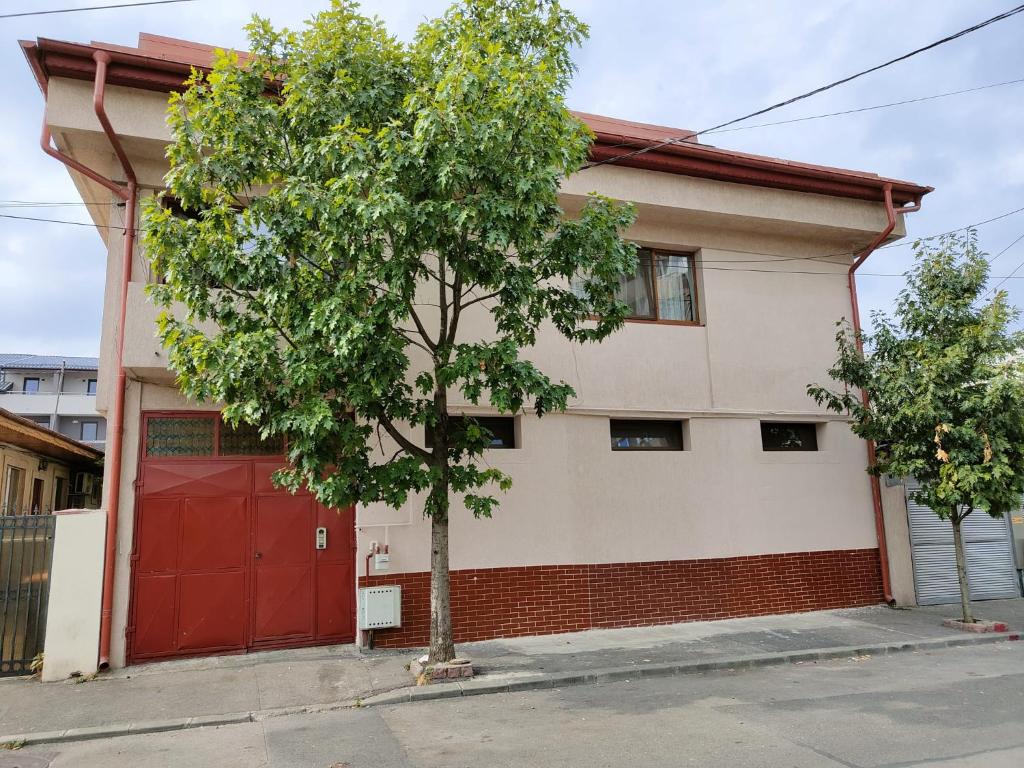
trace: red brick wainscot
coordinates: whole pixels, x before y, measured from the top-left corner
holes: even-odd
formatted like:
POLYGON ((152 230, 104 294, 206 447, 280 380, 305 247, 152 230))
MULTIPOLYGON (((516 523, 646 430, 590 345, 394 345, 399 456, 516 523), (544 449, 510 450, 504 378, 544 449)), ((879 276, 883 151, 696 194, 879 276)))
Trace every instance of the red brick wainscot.
MULTIPOLYGON (((883 600, 878 549, 858 549, 791 553, 708 559, 625 563, 530 566, 459 570, 451 573, 453 622, 456 642, 616 627, 639 626, 873 605, 883 600)), ((359 586, 398 585, 402 587, 402 628, 375 630, 374 643, 376 647, 412 647, 429 643, 429 572, 418 572, 360 577, 359 586)))

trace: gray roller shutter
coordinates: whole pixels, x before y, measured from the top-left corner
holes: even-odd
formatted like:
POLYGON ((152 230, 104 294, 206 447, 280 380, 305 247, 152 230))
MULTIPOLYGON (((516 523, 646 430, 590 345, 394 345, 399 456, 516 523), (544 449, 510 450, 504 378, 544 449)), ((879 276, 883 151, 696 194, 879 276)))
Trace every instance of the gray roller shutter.
MULTIPOLYGON (((917 486, 909 482, 906 491, 916 596, 919 605, 955 603, 960 601, 951 523, 938 518, 930 508, 913 500, 911 495, 917 486)), ((982 512, 974 512, 966 518, 962 526, 967 560, 968 581, 972 600, 1012 598, 1021 596, 1013 550, 1011 531, 1008 518, 996 519, 982 512)))

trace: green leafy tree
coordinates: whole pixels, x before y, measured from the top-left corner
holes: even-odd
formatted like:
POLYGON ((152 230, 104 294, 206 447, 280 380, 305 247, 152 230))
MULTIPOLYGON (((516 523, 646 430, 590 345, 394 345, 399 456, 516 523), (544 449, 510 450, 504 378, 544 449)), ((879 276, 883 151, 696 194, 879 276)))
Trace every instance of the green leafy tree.
POLYGON ((915 242, 917 263, 907 275, 907 286, 899 295, 892 318, 880 313, 873 314, 874 332, 857 338, 843 322, 837 335, 839 358, 828 374, 846 387, 842 392, 818 385, 808 386, 808 394, 832 411, 851 414, 854 433, 877 444, 876 462, 869 473, 916 478, 920 485, 915 498, 952 525, 964 622, 974 622, 970 604, 961 526, 966 516, 979 511, 999 518, 1020 504, 1024 483, 1024 370, 1019 356, 1024 336, 1009 329, 1019 312, 1008 305, 1006 293, 999 290, 986 302, 989 264, 978 249, 974 233, 943 237, 936 246, 915 242))
POLYGON ((449 594, 449 508, 455 496, 477 517, 489 517, 512 479, 481 460, 490 435, 473 420, 451 420, 448 402, 452 394, 510 415, 529 408, 539 416, 566 407, 573 388, 548 377, 525 356, 543 326, 574 342, 597 342, 621 326, 628 309, 614 297, 621 277, 636 271, 635 248, 620 236, 634 219, 632 208, 593 194, 571 218, 559 207, 559 182, 584 164, 593 135, 563 105, 574 69, 569 52, 585 38, 586 27, 553 0, 471 0, 420 26, 412 43, 402 44, 350 2, 336 2, 299 31, 277 31, 258 17, 248 26, 250 54, 218 53, 211 73, 194 73, 183 92, 171 98, 168 191, 144 207, 145 245, 163 284, 151 286, 151 295, 162 308, 158 331, 183 392, 192 398, 223 403, 224 418, 259 425, 262 435, 286 437, 288 463, 274 478, 292 491, 306 485, 327 506, 377 502, 399 507, 414 493, 425 493, 424 513, 431 519, 431 663, 454 657, 449 594), (416 437, 432 431, 431 446, 416 437))

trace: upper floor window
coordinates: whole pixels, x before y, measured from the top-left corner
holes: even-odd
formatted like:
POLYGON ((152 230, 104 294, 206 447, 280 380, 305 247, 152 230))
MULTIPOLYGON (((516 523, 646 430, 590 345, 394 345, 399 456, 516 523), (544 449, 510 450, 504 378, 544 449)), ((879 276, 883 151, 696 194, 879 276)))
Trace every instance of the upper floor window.
POLYGON ((86 394, 91 395, 95 395, 97 388, 97 379, 88 379, 87 381, 86 394))
POLYGON ((82 421, 80 427, 80 440, 90 442, 98 440, 98 423, 93 421, 82 421))
POLYGON ((694 258, 692 254, 666 252, 654 249, 640 248, 637 253, 638 259, 637 271, 633 276, 621 279, 616 298, 629 306, 628 319, 642 321, 680 323, 695 323, 699 322, 694 274, 694 258))
POLYGON ((40 379, 33 377, 27 377, 23 379, 23 393, 38 393, 40 390, 40 379))

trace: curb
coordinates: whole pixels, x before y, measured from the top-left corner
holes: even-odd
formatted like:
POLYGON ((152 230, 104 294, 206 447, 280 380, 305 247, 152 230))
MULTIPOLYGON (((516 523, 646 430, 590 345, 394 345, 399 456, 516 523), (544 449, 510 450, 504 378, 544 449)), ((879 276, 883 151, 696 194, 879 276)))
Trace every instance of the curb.
POLYGON ((1014 632, 992 633, 927 640, 839 647, 788 652, 746 655, 707 661, 660 663, 596 669, 583 672, 536 674, 503 681, 486 679, 486 675, 466 681, 405 688, 367 698, 360 703, 364 706, 379 706, 478 695, 550 689, 599 683, 627 681, 635 678, 658 677, 755 668, 838 659, 854 656, 878 656, 904 652, 915 652, 1020 640, 1022 635, 1014 632))
POLYGON ((539 673, 508 680, 488 680, 486 675, 463 682, 437 683, 427 686, 402 688, 363 699, 318 705, 291 707, 153 721, 145 721, 0 736, 0 744, 15 743, 25 746, 39 744, 71 742, 257 722, 271 718, 291 715, 324 713, 356 707, 381 706, 480 695, 563 688, 571 686, 626 681, 636 678, 658 677, 730 670, 748 669, 859 656, 889 655, 893 653, 923 651, 1021 640, 1021 634, 1006 632, 942 638, 930 640, 848 646, 788 652, 745 655, 707 661, 656 663, 622 667, 600 668, 583 672, 539 673))

